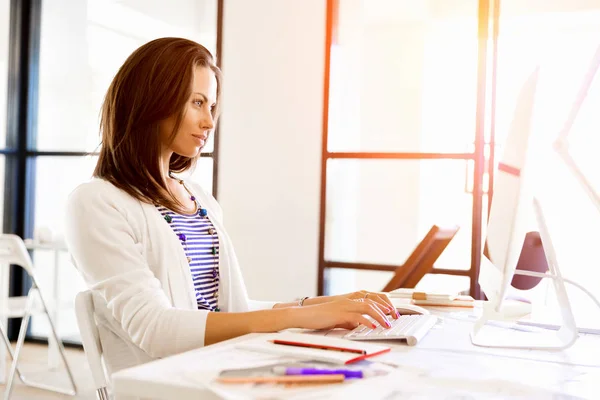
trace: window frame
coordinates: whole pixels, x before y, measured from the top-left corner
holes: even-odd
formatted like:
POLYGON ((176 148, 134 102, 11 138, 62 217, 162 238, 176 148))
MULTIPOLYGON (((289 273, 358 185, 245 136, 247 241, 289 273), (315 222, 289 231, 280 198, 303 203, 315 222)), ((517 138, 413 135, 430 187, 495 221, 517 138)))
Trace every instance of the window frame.
POLYGON ((329 85, 331 77, 330 63, 333 38, 337 31, 338 12, 340 0, 327 0, 326 7, 325 50, 325 72, 323 101, 321 174, 318 267, 317 290, 319 295, 324 295, 326 284, 326 270, 335 268, 377 271, 393 271, 397 266, 377 264, 342 262, 325 259, 325 237, 327 185, 327 161, 331 159, 390 159, 401 160, 462 159, 467 165, 472 164, 472 219, 471 264, 468 270, 434 268, 430 273, 460 276, 467 276, 470 280, 469 294, 479 300, 483 296, 478 283, 478 279, 482 253, 482 231, 484 207, 490 208, 493 194, 494 163, 496 147, 494 126, 495 116, 498 34, 500 11, 500 0, 478 0, 478 62, 474 144, 473 152, 463 153, 405 152, 328 152, 329 100, 329 85), (486 127, 486 90, 490 82, 490 122, 486 127), (488 79, 488 42, 491 38, 492 44, 491 48, 492 56, 491 75, 488 79), (488 193, 488 203, 484 204, 483 197, 488 193), (485 153, 485 148, 489 148, 489 157, 485 153), (484 186, 490 189, 484 193, 484 186), (486 142, 486 133, 490 135, 486 142))
MULTIPOLYGON (((3 232, 15 234, 23 238, 33 237, 35 223, 34 219, 36 176, 36 162, 39 157, 82 157, 99 154, 95 152, 73 151, 36 151, 40 47, 42 0, 10 0, 9 37, 6 146, 0 149, 0 155, 5 155, 4 209, 3 232)), ((21 268, 11 265, 9 288, 9 296, 21 296, 26 294, 31 284, 21 268)), ((213 152, 203 153, 201 157, 212 158, 213 168, 213 195, 217 197, 218 189, 219 124, 215 129, 213 152)), ((222 68, 221 62, 224 0, 217 0, 216 51, 216 63, 222 68)), ((9 319, 8 332, 9 337, 12 341, 17 338, 22 320, 9 319)), ((47 338, 32 337, 29 328, 26 340, 36 342, 47 342, 47 338)))

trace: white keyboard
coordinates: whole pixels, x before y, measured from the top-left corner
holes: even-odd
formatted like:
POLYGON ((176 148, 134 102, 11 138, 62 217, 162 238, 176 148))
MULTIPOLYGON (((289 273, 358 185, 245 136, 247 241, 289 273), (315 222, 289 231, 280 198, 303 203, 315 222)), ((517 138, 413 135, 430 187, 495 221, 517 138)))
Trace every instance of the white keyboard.
POLYGON ((438 318, 432 315, 404 315, 396 319, 389 319, 392 328, 384 328, 376 323, 377 327, 374 329, 361 325, 345 335, 344 338, 354 340, 390 340, 401 339, 406 340, 408 345, 413 346, 417 344, 429 331, 437 322, 438 318))

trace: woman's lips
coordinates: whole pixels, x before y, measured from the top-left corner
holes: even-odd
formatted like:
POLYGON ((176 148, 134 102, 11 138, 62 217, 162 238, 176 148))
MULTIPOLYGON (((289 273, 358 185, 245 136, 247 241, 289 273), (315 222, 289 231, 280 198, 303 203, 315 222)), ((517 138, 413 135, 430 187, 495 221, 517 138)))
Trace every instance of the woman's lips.
POLYGON ((195 139, 199 146, 203 147, 205 144, 206 139, 205 137, 195 136, 197 135, 192 135, 194 139, 195 139))

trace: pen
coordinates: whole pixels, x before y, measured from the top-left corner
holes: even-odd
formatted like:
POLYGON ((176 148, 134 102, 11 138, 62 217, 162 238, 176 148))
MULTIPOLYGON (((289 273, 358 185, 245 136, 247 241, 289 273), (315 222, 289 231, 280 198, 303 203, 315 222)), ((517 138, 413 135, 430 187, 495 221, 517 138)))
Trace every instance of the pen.
POLYGON ((280 375, 342 375, 346 378, 363 378, 374 374, 370 371, 355 370, 339 369, 329 369, 307 368, 277 366, 273 368, 273 373, 280 375))
POLYGON ((275 344, 291 346, 312 348, 326 350, 330 350, 337 351, 354 353, 364 355, 366 354, 366 351, 361 349, 340 347, 327 345, 323 345, 311 343, 305 343, 283 340, 275 339, 271 341, 275 344))

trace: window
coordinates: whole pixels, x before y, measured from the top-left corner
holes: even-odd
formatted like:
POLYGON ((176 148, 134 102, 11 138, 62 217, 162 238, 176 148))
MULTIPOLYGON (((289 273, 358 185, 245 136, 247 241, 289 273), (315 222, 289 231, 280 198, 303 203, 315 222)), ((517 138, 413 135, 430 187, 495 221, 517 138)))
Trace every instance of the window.
MULTIPOLYGON (((600 299, 600 291, 597 286, 586 284, 600 280, 599 270, 590 267, 590 261, 596 257, 594 250, 597 246, 597 231, 600 224, 600 214, 568 168, 552 149, 553 142, 557 139, 563 128, 600 43, 600 4, 580 1, 558 3, 551 5, 530 0, 503 0, 501 5, 500 34, 498 40, 497 142, 501 142, 508 128, 518 92, 525 81, 535 68, 541 68, 533 118, 532 132, 535 142, 534 154, 531 161, 537 167, 536 189, 554 244, 562 275, 583 285, 600 299)), ((574 159, 587 174, 588 179, 594 181, 600 168, 597 157, 599 117, 597 110, 600 103, 600 76, 598 72, 569 134, 570 150, 574 159)), ((600 312, 588 297, 576 288, 566 286, 577 323, 596 327, 600 312)), ((556 300, 550 282, 543 282, 535 290, 539 300, 553 306, 556 300)))
MULTIPOLYGON (((177 0, 169 2, 155 2, 90 0, 71 2, 48 0, 42 2, 40 32, 37 119, 37 129, 30 143, 28 155, 33 178, 28 188, 34 216, 33 233, 50 229, 59 240, 64 232, 65 206, 68 194, 79 184, 90 178, 95 165, 100 142, 99 131, 99 113, 103 98, 114 75, 125 60, 136 48, 155 38, 169 36, 185 37, 203 44, 215 55, 217 46, 217 0, 177 0)), ((59 333, 62 337, 77 340, 78 332, 73 313, 69 306, 77 292, 86 288, 66 255, 59 255, 57 268, 52 252, 41 250, 34 253, 35 265, 40 266, 41 284, 47 296, 52 297, 57 289, 60 302, 67 305, 57 316, 59 333)), ((193 177, 208 190, 212 189, 214 162, 212 141, 204 150, 206 157, 201 160, 193 177)), ((46 318, 32 318, 31 335, 44 338, 49 332, 46 318)))
MULTIPOLYGON (((475 244, 484 237, 489 188, 493 189, 494 168, 514 115, 517 99, 522 86, 536 68, 540 68, 532 122, 531 164, 535 167, 535 191, 544 209, 563 275, 580 283, 597 281, 600 276, 590 265, 600 224, 600 213, 551 147, 563 127, 600 42, 600 5, 584 1, 548 3, 533 0, 382 2, 340 0, 329 2, 331 28, 330 73, 328 82, 327 147, 323 153, 325 178, 321 209, 325 216, 321 229, 320 292, 334 293, 362 288, 379 291, 391 274, 377 271, 377 266, 400 265, 430 225, 443 220, 461 225, 461 229, 436 264, 436 268, 453 269, 452 276, 441 274, 426 276, 420 284, 425 289, 462 290, 468 287, 462 276, 469 276, 473 293, 475 244), (486 84, 478 87, 478 36, 487 41, 487 61, 486 84), (477 32, 477 24, 488 20, 481 7, 488 7, 492 25, 498 24, 499 36, 477 32), (477 175, 472 165, 483 159, 481 194, 468 195, 477 175), (484 109, 484 126, 481 131, 475 127, 476 111, 484 109), (471 226, 481 225, 481 236, 472 235, 471 226), (483 99, 475 95, 484 86, 487 92, 483 99), (466 163, 466 173, 461 177, 459 164, 466 163), (483 205, 479 216, 475 206, 480 200, 483 205), (499 4, 500 14, 494 15, 493 6, 499 4), (481 148, 472 146, 480 138, 481 148)), ((600 169, 597 159, 599 116, 595 111, 600 103, 600 79, 597 75, 571 133, 570 150, 594 187, 600 188, 600 169)), ((578 322, 600 317, 600 313, 584 294, 569 287, 569 293, 578 322)), ((552 304, 549 287, 545 282, 530 294, 552 304)), ((598 288, 588 287, 599 298, 598 288)), ((532 216, 531 229, 538 229, 532 216)))
POLYGON ((329 2, 334 26, 331 31, 327 148, 324 154, 326 176, 322 208, 326 218, 322 227, 322 278, 328 281, 319 290, 329 294, 360 289, 381 290, 392 276, 389 272, 372 271, 378 266, 401 265, 432 225, 460 225, 460 230, 436 264, 453 275, 430 275, 420 283, 431 289, 449 285, 457 291, 468 290, 470 286, 473 213, 474 196, 470 192, 473 180, 469 162, 475 159, 474 146, 477 103, 479 3, 475 0, 441 0, 422 2, 381 2, 340 0, 329 2), (336 268, 327 268, 328 262, 335 262, 336 268))

